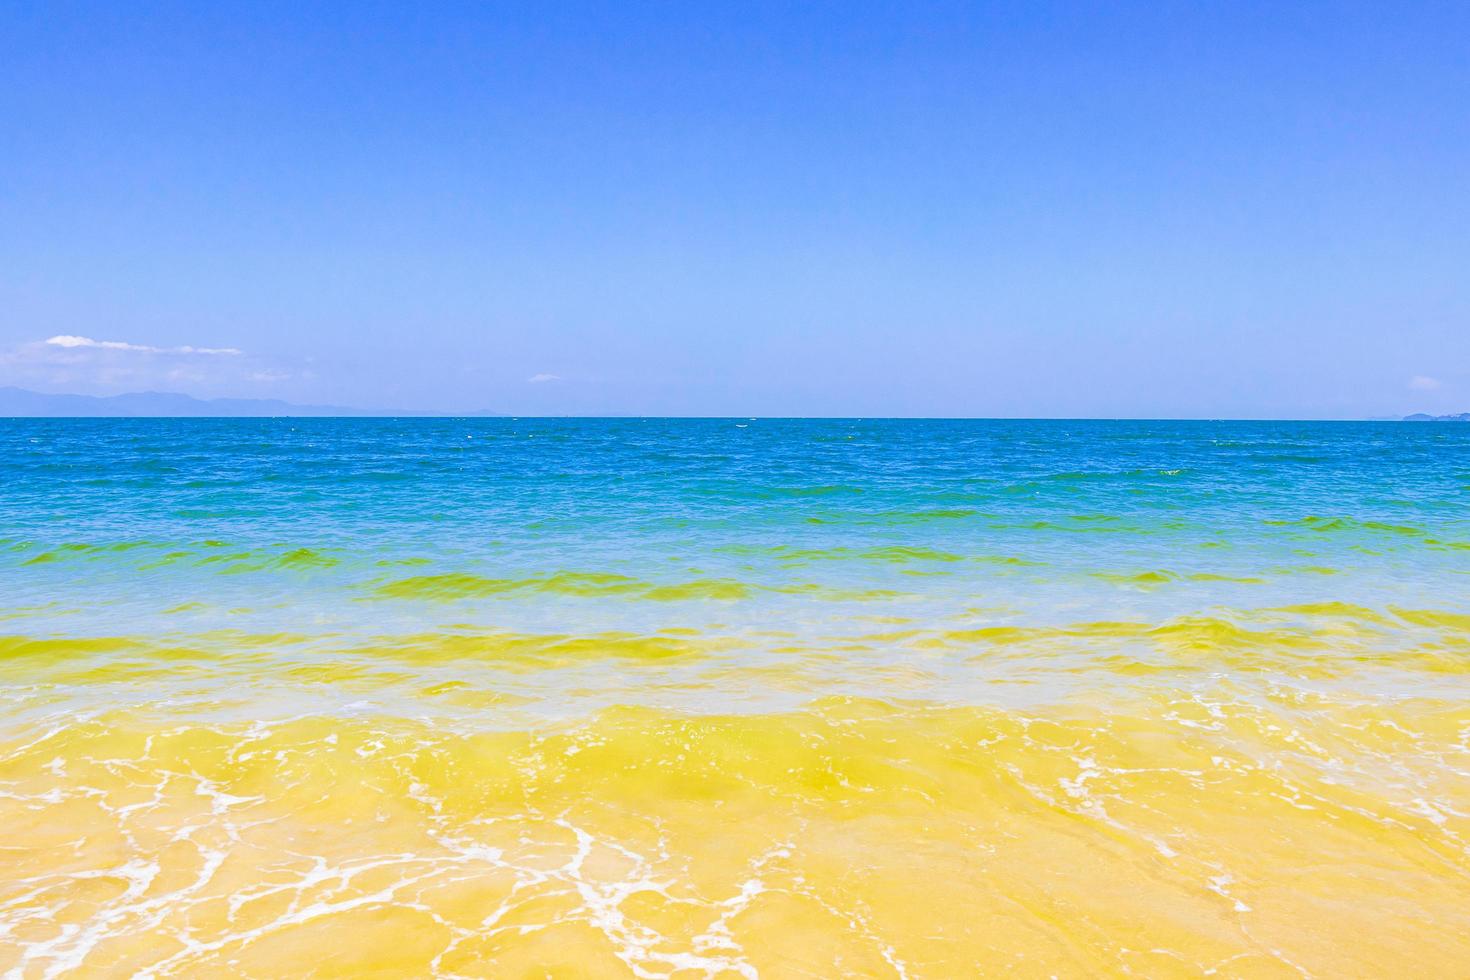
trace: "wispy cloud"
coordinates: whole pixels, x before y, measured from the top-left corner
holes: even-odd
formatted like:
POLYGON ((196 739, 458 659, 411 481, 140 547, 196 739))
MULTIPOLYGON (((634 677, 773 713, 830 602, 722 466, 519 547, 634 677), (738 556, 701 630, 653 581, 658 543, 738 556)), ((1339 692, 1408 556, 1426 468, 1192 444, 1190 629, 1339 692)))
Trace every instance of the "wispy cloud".
POLYGON ((258 388, 262 382, 273 384, 287 380, 289 367, 250 355, 238 348, 188 344, 168 346, 116 339, 103 339, 77 334, 59 334, 0 349, 0 385, 14 385, 53 391, 102 394, 151 389, 183 391, 204 396, 231 395, 258 388))
POLYGON ((1432 377, 1417 375, 1409 379, 1408 386, 1411 390, 1422 391, 1431 391, 1440 388, 1442 384, 1439 380, 1432 377))
POLYGON ((557 381, 561 380, 560 376, 549 373, 539 373, 527 378, 527 383, 537 384, 557 381))
POLYGON ((194 355, 216 356, 214 355, 237 356, 243 353, 239 348, 217 348, 197 347, 188 345, 171 347, 162 347, 119 341, 97 340, 89 337, 73 335, 57 335, 44 340, 45 345, 68 349, 94 349, 159 354, 194 355))

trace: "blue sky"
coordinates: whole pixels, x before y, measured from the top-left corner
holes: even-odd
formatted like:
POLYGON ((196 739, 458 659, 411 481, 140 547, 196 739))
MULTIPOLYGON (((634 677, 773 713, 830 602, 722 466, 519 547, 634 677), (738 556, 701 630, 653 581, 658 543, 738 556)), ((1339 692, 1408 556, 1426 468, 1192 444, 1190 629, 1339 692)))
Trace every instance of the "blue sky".
POLYGON ((0 5, 0 384, 91 393, 152 389, 380 407, 569 414, 1336 417, 1470 409, 1470 8, 1464 3, 555 4, 46 4, 0 5))

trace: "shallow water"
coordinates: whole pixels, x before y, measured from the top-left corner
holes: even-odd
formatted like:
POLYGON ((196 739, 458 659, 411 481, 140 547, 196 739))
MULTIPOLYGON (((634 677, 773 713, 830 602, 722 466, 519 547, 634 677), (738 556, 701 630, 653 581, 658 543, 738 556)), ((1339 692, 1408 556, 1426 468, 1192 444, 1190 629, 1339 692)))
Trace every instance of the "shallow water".
POLYGON ((466 420, 0 420, 0 970, 19 976, 952 976, 968 974, 1202 976, 1470 976, 1470 426, 1383 424, 470 419, 466 420))

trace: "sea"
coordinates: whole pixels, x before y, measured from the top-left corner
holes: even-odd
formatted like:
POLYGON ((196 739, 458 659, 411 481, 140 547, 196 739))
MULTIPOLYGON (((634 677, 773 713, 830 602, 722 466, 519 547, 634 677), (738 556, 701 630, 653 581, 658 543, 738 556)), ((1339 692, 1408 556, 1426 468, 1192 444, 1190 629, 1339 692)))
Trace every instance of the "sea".
POLYGON ((276 419, 0 419, 0 977, 1206 977, 1470 976, 1470 425, 1324 422, 683 419, 276 419))

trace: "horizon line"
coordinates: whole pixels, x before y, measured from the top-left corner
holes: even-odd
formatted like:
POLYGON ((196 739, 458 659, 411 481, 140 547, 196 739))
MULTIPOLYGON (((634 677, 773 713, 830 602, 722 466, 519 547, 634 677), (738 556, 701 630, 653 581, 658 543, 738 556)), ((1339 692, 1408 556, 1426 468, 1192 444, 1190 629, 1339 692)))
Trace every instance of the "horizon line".
POLYGON ((1431 421, 1458 421, 1460 415, 1470 416, 1470 412, 1436 416, 1414 412, 1408 416, 1376 417, 1208 416, 1027 416, 981 415, 749 415, 742 414, 666 415, 643 413, 614 413, 587 415, 548 415, 475 412, 460 413, 419 410, 386 411, 360 410, 357 414, 203 415, 150 415, 0 414, 0 420, 164 420, 219 421, 293 419, 343 421, 410 420, 471 421, 475 420, 550 421, 652 420, 665 421, 934 421, 1055 422, 1300 422, 1323 423, 1394 423, 1423 420, 1413 418, 1419 414, 1431 421))
POLYGON ((965 421, 1142 422, 1351 422, 1470 421, 1470 412, 1433 414, 1421 411, 1400 415, 1302 417, 1298 416, 1102 415, 1073 416, 872 414, 751 415, 747 413, 673 414, 626 412, 547 414, 511 412, 485 408, 463 410, 357 407, 348 405, 299 403, 280 398, 221 396, 202 398, 185 392, 150 390, 101 395, 72 392, 43 392, 12 385, 0 386, 0 395, 8 394, 36 400, 16 415, 14 403, 0 408, 0 419, 64 419, 68 418, 251 419, 315 418, 328 419, 522 419, 601 420, 626 419, 695 420, 965 421), (197 413, 176 414, 167 409, 180 407, 179 400, 203 406, 260 407, 285 411, 197 413), (171 399, 162 411, 114 412, 106 411, 121 400, 171 399), (100 408, 97 412, 68 411, 55 403, 73 400, 100 408))

